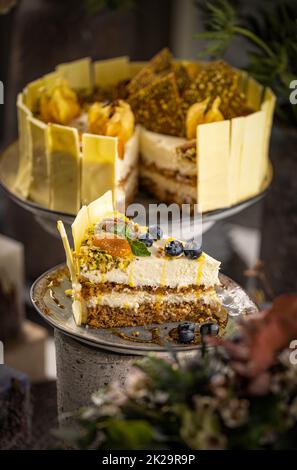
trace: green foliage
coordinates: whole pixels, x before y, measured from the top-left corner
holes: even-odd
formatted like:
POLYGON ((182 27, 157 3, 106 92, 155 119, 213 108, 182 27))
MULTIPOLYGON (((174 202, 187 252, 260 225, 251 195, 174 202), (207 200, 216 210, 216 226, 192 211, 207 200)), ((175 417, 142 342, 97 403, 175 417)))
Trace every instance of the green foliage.
POLYGON ((248 53, 248 63, 247 70, 253 77, 266 86, 270 86, 278 97, 277 110, 278 117, 282 122, 297 125, 297 107, 289 103, 290 83, 297 75, 297 63, 296 59, 297 49, 297 9, 288 1, 280 1, 265 8, 260 7, 257 12, 251 15, 242 15, 239 3, 226 0, 210 0, 206 2, 196 1, 197 5, 202 9, 206 31, 196 35, 196 39, 205 39, 208 43, 202 55, 218 58, 224 55, 233 39, 237 36, 244 37, 253 48, 248 53))
POLYGON ((290 419, 290 407, 297 390, 297 374, 288 373, 290 366, 280 362, 274 368, 273 377, 275 390, 270 390, 261 396, 249 394, 245 388, 246 380, 241 380, 226 361, 226 356, 219 350, 208 353, 204 358, 200 355, 182 365, 178 364, 175 360, 170 361, 151 355, 138 362, 133 373, 128 376, 128 380, 124 389, 118 384, 113 384, 93 397, 94 405, 80 411, 76 417, 77 425, 73 428, 59 431, 59 436, 75 447, 85 449, 198 449, 251 449, 274 448, 281 442, 286 446, 284 436, 290 435, 295 446, 297 435, 293 433, 295 418, 290 419))
POLYGON ((208 44, 200 56, 208 56, 216 58, 224 55, 228 48, 235 34, 235 30, 238 20, 236 8, 233 1, 232 3, 227 0, 220 0, 203 2, 199 0, 195 2, 202 12, 206 31, 198 34, 194 37, 198 39, 203 39, 208 41, 208 44))
POLYGON ((115 449, 136 450, 147 449, 151 443, 153 438, 153 431, 149 423, 143 420, 136 420, 122 421, 118 419, 110 419, 107 423, 105 430, 106 434, 107 442, 106 448, 110 450, 115 449))

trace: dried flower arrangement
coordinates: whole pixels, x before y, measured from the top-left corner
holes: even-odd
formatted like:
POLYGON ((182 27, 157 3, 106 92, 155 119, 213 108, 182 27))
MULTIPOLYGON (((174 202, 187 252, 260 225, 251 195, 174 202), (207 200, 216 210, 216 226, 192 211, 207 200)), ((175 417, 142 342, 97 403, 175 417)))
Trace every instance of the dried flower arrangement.
POLYGON ((173 353, 170 361, 154 356, 149 356, 138 362, 128 377, 124 389, 116 382, 93 396, 93 405, 79 411, 74 417, 77 426, 60 430, 55 433, 73 447, 85 449, 259 449, 295 448, 297 443, 297 352, 289 349, 290 342, 297 337, 297 295, 285 295, 276 299, 271 308, 241 322, 240 333, 229 340, 207 337, 207 352, 181 364, 173 353))

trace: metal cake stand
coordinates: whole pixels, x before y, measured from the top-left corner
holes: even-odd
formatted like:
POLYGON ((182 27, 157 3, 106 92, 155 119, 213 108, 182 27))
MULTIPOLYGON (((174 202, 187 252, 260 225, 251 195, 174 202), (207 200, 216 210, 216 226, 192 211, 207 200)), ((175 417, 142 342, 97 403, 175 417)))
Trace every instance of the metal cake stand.
MULTIPOLYGON (((116 380, 119 387, 124 383, 128 373, 138 359, 145 354, 153 352, 164 357, 169 357, 174 352, 181 360, 192 357, 196 354, 200 347, 199 336, 199 328, 197 328, 198 337, 194 344, 180 344, 176 338, 171 339, 170 332, 176 330, 177 323, 167 323, 159 325, 110 329, 96 329, 85 326, 77 326, 74 321, 71 308, 72 300, 65 294, 65 290, 71 287, 67 269, 62 265, 48 271, 37 279, 31 289, 31 299, 34 306, 43 319, 55 329, 57 376, 58 408, 60 422, 65 421, 65 414, 89 403, 93 393, 99 389, 116 380), (158 331, 157 341, 154 341, 152 331, 158 331)), ((230 278, 221 274, 220 279, 222 286, 218 292, 223 304, 224 323, 219 334, 225 338, 235 333, 238 327, 237 320, 245 315, 257 313, 257 307, 242 288, 230 278)))
MULTIPOLYGON (((170 330, 175 328, 178 324, 170 323, 159 325, 110 329, 98 329, 75 325, 72 313, 72 299, 64 292, 71 288, 68 272, 64 264, 51 269, 39 277, 34 283, 31 289, 31 298, 33 305, 45 321, 58 330, 80 341, 97 348, 125 354, 142 355, 152 351, 161 352, 166 352, 168 348, 172 348, 179 352, 196 350, 199 344, 192 344, 186 345, 170 340, 169 335, 170 330), (152 329, 159 329, 156 343, 152 338, 152 329), (137 338, 133 335, 137 331, 137 338)), ((256 312, 257 308, 246 292, 234 281, 220 273, 221 287, 218 292, 224 306, 222 314, 227 320, 221 335, 230 336, 236 331, 238 317, 256 312)))
MULTIPOLYGON (((0 156, 0 186, 15 202, 26 210, 32 213, 40 225, 49 233, 57 237, 58 234, 56 226, 57 220, 62 220, 68 229, 74 220, 75 215, 52 210, 37 204, 30 200, 23 198, 14 188, 14 182, 16 177, 18 166, 18 142, 16 141, 5 149, 0 156)), ((234 215, 256 203, 264 197, 268 189, 272 179, 272 168, 270 165, 268 174, 259 193, 253 197, 242 201, 228 208, 219 209, 204 213, 202 219, 202 231, 206 232, 215 222, 234 215)), ((146 205, 157 202, 144 192, 140 192, 137 196, 135 202, 139 202, 146 205)), ((176 221, 172 220, 172 234, 174 235, 175 229, 174 225, 176 221)), ((198 228, 201 229, 201 223, 198 228)))

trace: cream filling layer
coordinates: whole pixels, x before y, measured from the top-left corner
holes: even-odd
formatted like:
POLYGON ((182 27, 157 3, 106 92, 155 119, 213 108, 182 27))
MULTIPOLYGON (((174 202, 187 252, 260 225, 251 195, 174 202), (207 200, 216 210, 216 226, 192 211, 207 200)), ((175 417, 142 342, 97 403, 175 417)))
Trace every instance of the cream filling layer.
POLYGON ((118 186, 122 188, 125 194, 126 199, 131 200, 133 195, 134 195, 138 186, 138 169, 136 166, 135 170, 134 168, 124 182, 118 185, 118 186))
POLYGON ((157 256, 159 247, 164 247, 166 240, 159 240, 150 248, 151 256, 145 257, 137 257, 130 263, 125 271, 118 269, 113 269, 103 274, 98 270, 89 271, 86 267, 81 266, 81 275, 90 282, 94 284, 105 282, 113 282, 117 284, 126 284, 132 287, 141 286, 152 286, 176 288, 194 285, 208 288, 220 284, 218 274, 220 263, 205 253, 204 253, 196 260, 191 260, 182 255, 181 257, 172 259, 157 256))
POLYGON ((90 298, 86 303, 87 307, 91 308, 101 304, 113 308, 128 308, 136 310, 143 304, 149 304, 153 306, 154 303, 161 304, 176 304, 180 305, 184 303, 194 303, 198 301, 210 306, 214 305, 218 300, 215 291, 198 295, 194 293, 182 294, 174 294, 158 295, 143 291, 139 291, 131 294, 125 293, 113 292, 90 298))
POLYGON ((196 162, 192 162, 185 159, 181 162, 176 153, 176 147, 181 145, 187 142, 187 140, 183 138, 160 134, 149 131, 141 127, 140 134, 140 148, 141 158, 143 162, 149 165, 154 164, 159 168, 173 171, 177 171, 181 174, 191 176, 195 176, 197 172, 196 162))
POLYGON ((163 188, 169 192, 174 194, 178 194, 186 198, 190 198, 195 201, 197 200, 197 190, 196 186, 189 185, 188 183, 178 181, 168 177, 164 176, 160 173, 153 172, 149 169, 145 168, 144 166, 140 166, 140 176, 150 179, 154 183, 162 189, 163 188))

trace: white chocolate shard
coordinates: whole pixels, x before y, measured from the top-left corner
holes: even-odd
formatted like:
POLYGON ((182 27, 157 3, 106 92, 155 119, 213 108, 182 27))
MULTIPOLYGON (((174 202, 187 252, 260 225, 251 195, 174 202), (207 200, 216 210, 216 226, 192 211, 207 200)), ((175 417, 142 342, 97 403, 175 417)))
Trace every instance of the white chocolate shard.
POLYGON ((29 194, 29 190, 31 182, 32 164, 32 154, 29 148, 29 127, 27 118, 32 115, 28 108, 24 105, 23 100, 23 95, 19 94, 17 98, 18 127, 19 137, 19 163, 17 176, 14 184, 14 188, 22 197, 27 198, 29 194))
POLYGON ((68 238, 64 225, 62 221, 58 221, 57 223, 57 227, 61 237, 65 252, 66 256, 66 261, 69 271, 72 283, 77 283, 77 276, 73 259, 73 257, 68 238))
POLYGON ((261 85, 255 80, 251 77, 249 77, 247 81, 247 89, 246 93, 247 97, 247 105, 249 106, 257 112, 260 108, 262 100, 263 90, 263 86, 261 85))
POLYGON ((273 117, 274 109, 276 101, 276 97, 269 88, 266 88, 264 93, 263 102, 261 108, 265 113, 265 121, 264 138, 263 151, 264 155, 263 155, 261 172, 262 178, 263 182, 267 176, 269 169, 269 147, 271 130, 273 121, 273 117))
POLYGON ((76 214, 80 207, 80 164, 81 160, 79 146, 79 138, 77 129, 50 123, 47 127, 47 147, 49 162, 50 186, 50 209, 72 214, 76 214))
POLYGON ((263 110, 251 114, 245 117, 243 138, 241 156, 241 162, 239 184, 239 189, 238 200, 240 201, 254 196, 259 192, 262 182, 262 176, 261 172, 262 164, 262 160, 264 157, 263 148, 264 150, 264 135, 263 130, 265 126, 265 114, 263 110))
POLYGON ((32 155, 32 178, 30 188, 30 198, 42 206, 49 207, 49 168, 47 151, 46 138, 47 125, 39 120, 28 116, 29 130, 29 150, 32 155))
POLYGON ((126 79, 130 78, 130 71, 129 56, 120 57, 104 60, 94 62, 93 67, 94 67, 95 85, 102 87, 109 87, 115 85, 119 82, 126 79))
POLYGON ((113 213, 114 209, 113 200, 113 196, 112 191, 107 191, 105 194, 98 199, 90 203, 87 208, 88 212, 89 222, 91 225, 97 223, 105 214, 109 213, 113 213))
POLYGON ((114 190, 115 184, 115 163, 117 156, 117 138, 113 137, 101 136, 84 133, 82 141, 82 175, 81 190, 82 204, 88 204, 95 200, 109 190, 114 190))
POLYGON ((92 86, 91 69, 91 60, 88 56, 87 58, 85 58, 66 63, 61 64, 56 67, 57 72, 65 79, 66 79, 71 87, 75 89, 87 89, 92 86))
POLYGON ((147 63, 148 62, 142 61, 134 61, 129 63, 129 78, 131 78, 135 76, 147 63))
POLYGON ((198 196, 197 198, 200 211, 204 212, 220 208, 229 206, 229 150, 230 121, 221 121, 219 122, 197 125, 197 142, 199 142, 199 154, 197 160, 197 186, 198 196))
POLYGON ((229 171, 229 206, 237 203, 239 199, 239 184, 240 180, 241 158, 242 146, 244 130, 245 117, 239 117, 237 118, 233 118, 230 123, 231 126, 230 131, 230 148, 229 171))
POLYGON ((40 91, 44 84, 43 78, 40 78, 28 84, 25 90, 25 103, 29 110, 33 113, 36 111, 36 106, 39 97, 40 91))
POLYGON ((86 206, 83 206, 78 213, 71 227, 72 227, 72 232, 75 252, 78 253, 82 242, 85 236, 87 231, 90 224, 88 213, 88 210, 86 206))

